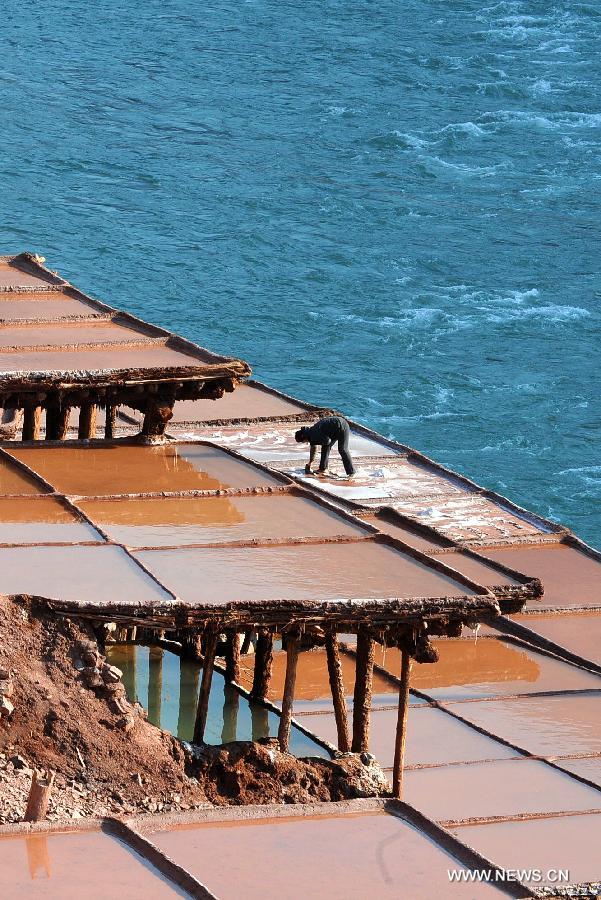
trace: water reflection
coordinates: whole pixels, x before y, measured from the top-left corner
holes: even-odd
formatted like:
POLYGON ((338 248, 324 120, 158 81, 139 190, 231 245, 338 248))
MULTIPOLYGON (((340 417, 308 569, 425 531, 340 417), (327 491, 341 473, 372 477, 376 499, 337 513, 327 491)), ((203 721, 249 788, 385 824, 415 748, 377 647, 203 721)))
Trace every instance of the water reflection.
POLYGON ((39 877, 46 878, 51 878, 51 863, 48 848, 47 836, 44 834, 36 834, 25 837, 29 872, 32 880, 39 877))
MULTIPOLYGON (((107 660, 123 670, 123 682, 130 700, 137 700, 147 709, 149 721, 186 741, 192 740, 202 666, 161 648, 123 644, 107 645, 107 660)), ((279 717, 261 705, 250 702, 229 684, 219 672, 213 674, 205 738, 208 744, 219 744, 237 740, 254 740, 277 735, 279 717)), ((329 759, 328 752, 293 726, 290 745, 291 752, 298 756, 317 756, 329 759)))

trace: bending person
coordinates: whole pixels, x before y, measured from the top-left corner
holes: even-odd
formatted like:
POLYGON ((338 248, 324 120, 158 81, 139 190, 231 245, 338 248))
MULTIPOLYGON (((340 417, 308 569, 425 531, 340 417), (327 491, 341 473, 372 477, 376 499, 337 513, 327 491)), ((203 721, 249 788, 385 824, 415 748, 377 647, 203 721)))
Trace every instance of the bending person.
POLYGON ((312 426, 300 428, 295 434, 295 438, 298 443, 310 443, 310 451, 309 462, 305 467, 305 474, 312 474, 312 464, 316 455, 317 446, 321 446, 321 456, 318 474, 325 474, 328 468, 328 464, 331 447, 334 443, 338 443, 338 451, 341 457, 347 476, 355 475, 355 470, 349 450, 349 443, 350 431, 348 423, 345 419, 339 416, 332 416, 321 419, 312 426))

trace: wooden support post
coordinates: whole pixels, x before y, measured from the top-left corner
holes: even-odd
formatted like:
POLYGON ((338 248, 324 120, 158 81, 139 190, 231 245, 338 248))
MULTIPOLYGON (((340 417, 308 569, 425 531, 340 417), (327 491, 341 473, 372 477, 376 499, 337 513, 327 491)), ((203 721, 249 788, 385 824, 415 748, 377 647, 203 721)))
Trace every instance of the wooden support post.
POLYGON ((46 415, 45 440, 50 441, 57 440, 57 434, 59 426, 60 406, 56 403, 47 404, 46 411, 46 415))
POLYGON ((114 432, 117 410, 117 405, 107 403, 105 411, 105 431, 104 436, 106 440, 112 440, 114 436, 114 432))
POLYGON ((41 404, 30 404, 24 407, 24 416, 22 434, 22 441, 39 440, 40 436, 42 409, 41 404))
POLYGON ((193 660, 198 660, 202 659, 202 653, 201 644, 202 638, 197 632, 188 632, 183 636, 182 643, 182 657, 193 660))
POLYGON ((409 700, 409 683, 411 667, 411 658, 408 651, 401 650, 401 666, 398 713, 393 770, 393 796, 398 799, 402 798, 403 776, 403 770, 409 700))
POLYGON ((237 631, 233 630, 227 633, 225 653, 226 671, 225 677, 228 682, 240 683, 240 639, 237 631))
POLYGON ((299 648, 299 636, 295 634, 290 636, 287 641, 287 660, 285 681, 281 715, 278 732, 278 738, 282 752, 288 752, 291 726, 292 712, 295 688, 297 667, 299 648))
POLYGON ((272 674, 273 660, 273 635, 266 629, 259 629, 255 653, 254 676, 251 694, 255 699, 264 700, 268 694, 269 686, 272 674))
POLYGON ((54 401, 49 403, 46 410, 46 440, 63 440, 67 437, 71 412, 71 406, 65 397, 54 397, 54 401))
POLYGON ((244 655, 248 654, 251 645, 253 633, 253 629, 246 629, 241 649, 241 654, 244 655))
POLYGON ((358 633, 356 655, 356 673, 354 695, 353 728, 352 751, 357 753, 368 751, 369 747, 370 718, 374 657, 374 641, 367 628, 361 628, 358 633))
POLYGON ((144 418, 142 430, 142 435, 149 438, 162 437, 169 422, 173 415, 174 398, 152 397, 148 400, 147 409, 144 418))
POLYGON ((194 729, 193 744, 202 744, 204 741, 204 736, 207 718, 210 692, 214 665, 217 640, 217 632, 211 631, 206 634, 205 649, 201 684, 194 729))
POLYGON ((23 410, 17 408, 16 401, 9 397, 5 397, 0 400, 0 439, 9 441, 16 438, 17 431, 22 422, 23 416, 23 410))
POLYGON ((55 773, 51 771, 47 777, 42 776, 36 769, 33 775, 30 791, 25 814, 24 821, 29 822, 37 822, 43 820, 46 816, 49 801, 54 781, 55 773))
POLYGON ((338 738, 338 749, 343 752, 348 752, 350 747, 348 724, 348 718, 341 664, 338 645, 337 635, 333 633, 327 635, 326 640, 327 661, 330 685, 333 699, 338 738))
POLYGON ((86 401, 82 403, 80 410, 78 433, 78 440, 89 440, 95 437, 96 431, 97 406, 95 403, 86 401))
POLYGON ((57 440, 65 440, 68 435, 69 426, 72 408, 70 404, 64 401, 61 404, 60 412, 58 419, 56 437, 57 440))

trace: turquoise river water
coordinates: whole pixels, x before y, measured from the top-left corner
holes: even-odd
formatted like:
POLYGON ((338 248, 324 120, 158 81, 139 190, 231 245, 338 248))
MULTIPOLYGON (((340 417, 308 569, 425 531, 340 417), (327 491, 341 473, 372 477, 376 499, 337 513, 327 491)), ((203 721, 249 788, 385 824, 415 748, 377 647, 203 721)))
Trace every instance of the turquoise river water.
POLYGON ((34 249, 81 288, 212 348, 241 355, 253 363, 257 376, 298 396, 336 407, 422 450, 601 544, 599 429, 600 300, 599 247, 601 167, 601 7, 595 2, 437 0, 313 2, 154 0, 94 3, 54 0, 28 6, 5 0, 2 12, 0 79, 2 128, 0 249, 4 252, 34 249))

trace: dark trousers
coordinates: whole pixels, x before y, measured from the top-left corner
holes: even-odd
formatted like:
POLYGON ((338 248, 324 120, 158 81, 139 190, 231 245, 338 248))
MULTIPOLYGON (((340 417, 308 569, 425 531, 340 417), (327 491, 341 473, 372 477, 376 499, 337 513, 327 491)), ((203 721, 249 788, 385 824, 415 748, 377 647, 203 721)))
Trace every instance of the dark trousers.
MULTIPOLYGON (((337 441, 338 451, 341 457, 346 474, 351 475, 355 473, 355 469, 353 463, 349 450, 350 429, 348 423, 344 420, 340 418, 340 430, 339 437, 332 440, 332 444, 337 441)), ((320 467, 322 470, 327 468, 329 457, 330 445, 324 444, 322 448, 320 467)))

